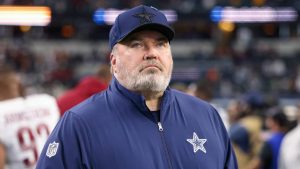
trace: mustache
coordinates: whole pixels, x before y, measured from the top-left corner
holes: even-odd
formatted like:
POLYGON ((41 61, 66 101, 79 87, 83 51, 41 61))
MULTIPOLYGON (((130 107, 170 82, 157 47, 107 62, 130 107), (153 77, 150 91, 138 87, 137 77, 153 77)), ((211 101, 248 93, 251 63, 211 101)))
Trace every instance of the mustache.
POLYGON ((143 63, 139 66, 139 71, 141 72, 143 70, 148 67, 154 67, 152 66, 157 67, 161 72, 163 70, 163 66, 159 63, 156 61, 147 61, 143 63))

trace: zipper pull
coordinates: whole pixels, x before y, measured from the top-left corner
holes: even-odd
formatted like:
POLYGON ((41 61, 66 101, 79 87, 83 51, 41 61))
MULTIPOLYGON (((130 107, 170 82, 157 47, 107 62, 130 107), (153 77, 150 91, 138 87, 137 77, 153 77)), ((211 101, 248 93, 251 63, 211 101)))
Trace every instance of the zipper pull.
POLYGON ((158 122, 158 125, 159 131, 163 131, 163 128, 161 122, 158 122))

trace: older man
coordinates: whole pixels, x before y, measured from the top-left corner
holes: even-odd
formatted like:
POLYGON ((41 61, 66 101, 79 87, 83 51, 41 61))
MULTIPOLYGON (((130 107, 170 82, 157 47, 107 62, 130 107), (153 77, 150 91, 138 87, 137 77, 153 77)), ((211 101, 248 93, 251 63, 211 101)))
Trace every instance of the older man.
POLYGON ((196 98, 172 89, 168 87, 170 81, 173 64, 170 43, 174 35, 173 29, 169 26, 165 15, 155 8, 142 5, 131 9, 118 16, 110 32, 109 41, 111 51, 111 69, 114 77, 107 91, 95 95, 67 112, 51 135, 42 154, 37 167, 39 169, 47 168, 92 169, 185 169, 194 169, 198 168, 213 169, 237 169, 236 161, 226 130, 216 110, 209 104, 196 98))

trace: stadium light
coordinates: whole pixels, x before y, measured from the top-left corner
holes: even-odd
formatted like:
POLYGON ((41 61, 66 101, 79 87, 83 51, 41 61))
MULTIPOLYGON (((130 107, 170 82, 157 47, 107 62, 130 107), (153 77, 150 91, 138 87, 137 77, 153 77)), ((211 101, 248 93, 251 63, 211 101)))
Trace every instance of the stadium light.
POLYGON ((0 25, 13 25, 18 26, 16 25, 27 26, 45 26, 49 24, 51 20, 51 10, 49 7, 41 6, 0 6, 0 25))
POLYGON ((212 21, 217 22, 223 21, 239 23, 254 23, 263 22, 261 23, 268 22, 287 22, 296 21, 298 16, 298 15, 295 9, 291 8, 283 8, 261 7, 262 8, 254 7, 245 7, 241 8, 225 7, 217 7, 213 8, 210 15, 212 21))
MULTIPOLYGON (((110 9, 106 9, 100 8, 95 11, 93 17, 94 22, 99 25, 105 25, 103 24, 111 25, 113 24, 117 16, 121 13, 125 11, 126 10, 110 9)), ((172 10, 161 10, 161 12, 165 14, 167 18, 168 22, 172 23, 173 22, 177 21, 177 15, 176 11, 172 10)))

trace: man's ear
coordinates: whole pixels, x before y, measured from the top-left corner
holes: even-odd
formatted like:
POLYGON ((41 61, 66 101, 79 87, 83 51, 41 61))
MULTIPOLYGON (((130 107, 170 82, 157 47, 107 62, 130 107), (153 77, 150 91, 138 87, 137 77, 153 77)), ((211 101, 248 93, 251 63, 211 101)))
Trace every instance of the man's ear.
POLYGON ((116 68, 116 57, 113 53, 113 51, 110 55, 111 72, 114 73, 116 72, 115 66, 116 68))

